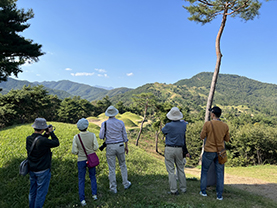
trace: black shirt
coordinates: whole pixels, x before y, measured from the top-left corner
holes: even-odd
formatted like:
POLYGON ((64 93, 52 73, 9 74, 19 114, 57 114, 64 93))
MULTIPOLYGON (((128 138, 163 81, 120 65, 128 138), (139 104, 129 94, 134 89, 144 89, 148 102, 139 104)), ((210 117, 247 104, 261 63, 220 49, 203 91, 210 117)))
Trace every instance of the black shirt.
POLYGON ((51 167, 52 151, 49 149, 59 146, 59 141, 54 132, 50 132, 51 139, 47 139, 49 135, 45 134, 43 135, 36 133, 34 133, 26 138, 26 145, 27 153, 29 154, 30 149, 32 145, 32 144, 36 137, 39 137, 36 142, 34 147, 31 153, 31 155, 29 155, 29 165, 30 171, 36 172, 45 170, 51 167))

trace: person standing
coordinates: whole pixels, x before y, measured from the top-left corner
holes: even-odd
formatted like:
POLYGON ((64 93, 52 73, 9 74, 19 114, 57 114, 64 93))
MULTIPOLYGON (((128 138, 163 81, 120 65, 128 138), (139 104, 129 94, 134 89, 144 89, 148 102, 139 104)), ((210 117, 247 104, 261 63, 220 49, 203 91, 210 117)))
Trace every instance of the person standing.
POLYGON ((200 195, 207 196, 206 190, 207 184, 207 175, 210 165, 214 163, 216 171, 216 177, 217 181, 216 185, 217 199, 220 200, 224 200, 222 195, 224 186, 224 164, 219 164, 218 159, 216 143, 219 150, 225 148, 225 144, 224 141, 228 142, 230 140, 229 129, 228 125, 219 120, 222 112, 219 107, 214 107, 210 109, 210 113, 211 121, 207 121, 204 125, 200 135, 200 137, 203 141, 206 138, 204 149, 204 152, 202 156, 201 180, 200 183, 200 195), (215 139, 217 140, 215 144, 215 139))
POLYGON ((34 133, 26 138, 26 147, 29 160, 30 187, 29 196, 29 208, 42 208, 45 201, 46 195, 47 195, 51 177, 51 165, 52 155, 51 148, 59 146, 59 141, 54 132, 52 126, 48 126, 44 118, 36 118, 32 126, 34 129, 34 133), (37 138, 33 149, 30 155, 29 153, 33 143, 36 138, 37 138), (47 139, 50 135, 52 139, 47 139), (45 130, 45 132, 42 136, 42 134, 45 130))
MULTIPOLYGON (((78 160, 77 164, 78 168, 78 176, 79 198, 82 206, 86 206, 85 195, 85 179, 87 164, 86 165, 87 159, 87 158, 79 138, 80 135, 80 137, 88 155, 93 153, 97 150, 99 146, 98 145, 97 139, 94 133, 87 131, 89 124, 88 120, 84 118, 81 118, 77 123, 77 127, 80 131, 80 133, 75 135, 73 139, 72 149, 72 153, 76 155, 78 155, 78 160)), ((91 182, 92 199, 97 200, 97 192, 96 171, 96 167, 92 167, 94 168, 88 168, 89 175, 91 182)))
POLYGON ((168 123, 162 128, 162 133, 166 135, 165 146, 165 163, 168 174, 170 190, 169 194, 179 195, 175 173, 175 165, 176 167, 176 172, 178 176, 180 190, 184 193, 186 192, 186 177, 184 172, 184 168, 183 153, 187 157, 191 156, 188 152, 186 145, 186 136, 185 138, 187 123, 188 122, 182 121, 183 115, 177 107, 173 107, 167 114, 167 118, 172 121, 168 123))
POLYGON ((128 140, 124 122, 115 118, 119 111, 113 106, 109 106, 105 112, 105 115, 109 117, 109 119, 102 123, 99 135, 99 139, 106 139, 105 143, 107 144, 106 151, 106 157, 109 169, 109 188, 112 193, 117 193, 117 186, 115 168, 116 170, 116 158, 118 159, 119 165, 121 170, 122 182, 125 189, 130 189, 131 183, 128 179, 127 167, 125 160, 125 153, 128 154, 128 140))

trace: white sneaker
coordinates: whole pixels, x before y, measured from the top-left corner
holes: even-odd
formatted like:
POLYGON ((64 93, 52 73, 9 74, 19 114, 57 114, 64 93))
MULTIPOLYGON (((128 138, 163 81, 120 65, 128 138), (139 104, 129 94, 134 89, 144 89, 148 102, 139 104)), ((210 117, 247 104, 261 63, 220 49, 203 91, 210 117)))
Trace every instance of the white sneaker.
POLYGON ((206 197, 207 195, 207 193, 203 193, 201 190, 199 194, 206 197))
POLYGON ((219 197, 221 198, 217 197, 217 200, 223 200, 223 197, 219 197))
POLYGON ((86 201, 84 200, 82 200, 81 203, 82 206, 86 206, 86 201))
POLYGON ((92 197, 95 202, 98 198, 97 197, 97 196, 98 195, 93 195, 92 197))
POLYGON ((130 181, 127 187, 125 187, 125 190, 130 188, 132 184, 131 183, 130 181))

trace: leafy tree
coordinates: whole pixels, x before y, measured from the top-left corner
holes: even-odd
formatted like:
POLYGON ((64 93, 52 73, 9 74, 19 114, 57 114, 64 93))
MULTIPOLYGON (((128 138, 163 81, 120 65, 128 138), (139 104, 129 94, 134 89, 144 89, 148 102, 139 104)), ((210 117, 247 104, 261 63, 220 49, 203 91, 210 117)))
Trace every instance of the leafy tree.
POLYGON ((226 24, 227 18, 229 16, 234 17, 238 16, 246 21, 252 20, 259 14, 258 11, 262 4, 257 0, 220 0, 222 1, 214 0, 184 0, 190 3, 190 5, 184 7, 190 14, 189 20, 204 24, 210 22, 214 19, 219 15, 221 15, 221 23, 216 39, 216 53, 217 59, 214 73, 211 84, 210 91, 207 103, 206 110, 205 121, 209 121, 209 108, 211 108, 213 100, 216 85, 220 67, 221 63, 222 53, 221 55, 220 43, 221 37, 226 24))
POLYGON ((155 116, 152 116, 155 118, 152 123, 152 128, 154 129, 155 133, 155 149, 158 154, 159 152, 158 147, 159 135, 161 132, 163 126, 169 121, 166 115, 172 107, 173 106, 169 103, 158 103, 156 106, 155 112, 155 116))
POLYGON ((136 142, 136 146, 138 146, 138 142, 143 129, 143 125, 146 120, 147 114, 148 109, 155 106, 156 104, 156 97, 152 94, 154 93, 140 93, 142 94, 137 94, 133 95, 133 100, 134 104, 142 108, 143 114, 143 119, 141 123, 141 125, 137 138, 136 142))
POLYGON ((111 105, 112 105, 111 101, 110 101, 108 96, 106 96, 101 100, 99 100, 95 102, 92 102, 95 107, 94 110, 94 114, 92 115, 97 116, 106 111, 107 108, 111 105))
POLYGON ((123 103, 122 101, 119 101, 115 106, 118 110, 120 114, 124 114, 122 113, 126 112, 126 108, 123 103))
POLYGON ((15 1, 7 0, 1 0, 0 3, 0 66, 0 81, 6 81, 8 76, 13 74, 16 76, 22 71, 19 67, 27 62, 38 61, 38 57, 44 54, 41 50, 42 45, 37 44, 30 40, 23 38, 19 33, 24 31, 25 29, 29 28, 30 24, 25 23, 30 19, 35 16, 31 8, 27 12, 23 9, 17 9, 16 6, 15 1))
POLYGON ((88 101, 79 97, 76 96, 72 98, 65 98, 61 103, 60 107, 58 111, 59 120, 63 122, 72 123, 77 123, 77 122, 79 119, 84 117, 85 118, 91 116, 94 110, 94 106, 88 101))
POLYGON ((48 120, 51 120, 57 118, 53 115, 56 115, 56 107, 59 106, 60 101, 56 96, 48 95, 48 91, 44 89, 42 85, 33 87, 27 86, 23 86, 23 88, 19 90, 12 90, 5 95, 0 95, 0 126, 11 126, 9 125, 24 123, 29 122, 33 122, 35 118, 39 117, 43 117, 48 120))

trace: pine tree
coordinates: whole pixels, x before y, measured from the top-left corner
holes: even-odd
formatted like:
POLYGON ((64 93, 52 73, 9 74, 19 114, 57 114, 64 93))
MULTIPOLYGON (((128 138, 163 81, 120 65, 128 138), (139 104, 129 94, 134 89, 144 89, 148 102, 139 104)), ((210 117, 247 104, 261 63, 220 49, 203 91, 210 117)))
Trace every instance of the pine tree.
POLYGON ((0 3, 0 81, 6 81, 7 77, 13 74, 16 76, 21 72, 20 66, 27 62, 38 62, 38 57, 44 54, 41 50, 42 45, 36 44, 32 40, 26 39, 18 33, 22 32, 26 29, 31 25, 26 22, 35 16, 31 8, 27 12, 23 9, 17 9, 15 1, 7 0, 1 0, 0 3))

